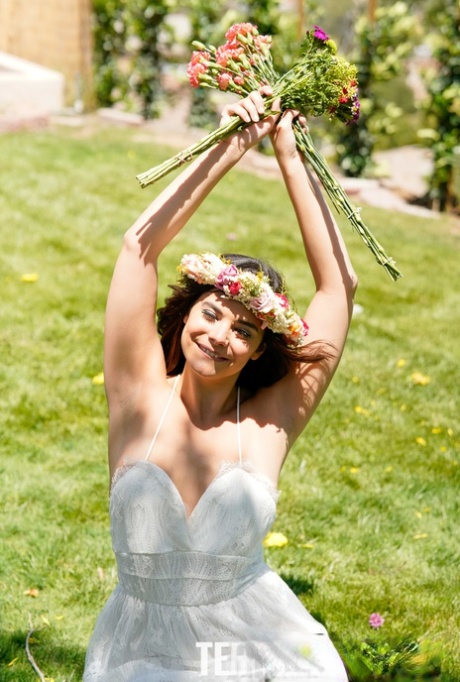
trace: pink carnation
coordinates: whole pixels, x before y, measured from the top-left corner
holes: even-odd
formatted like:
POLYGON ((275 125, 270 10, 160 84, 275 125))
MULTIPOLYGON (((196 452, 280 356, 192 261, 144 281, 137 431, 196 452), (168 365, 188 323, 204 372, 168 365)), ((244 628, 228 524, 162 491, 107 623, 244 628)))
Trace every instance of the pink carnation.
POLYGON ((229 42, 233 41, 237 38, 238 34, 245 36, 251 35, 256 36, 258 35, 258 31, 256 26, 248 22, 243 23, 238 23, 231 26, 226 32, 225 37, 229 42))
POLYGON ((218 75, 218 85, 220 90, 225 91, 226 91, 232 79, 230 74, 228 72, 224 72, 218 75))
POLYGON ((215 60, 217 64, 223 67, 226 67, 229 60, 238 61, 240 57, 244 52, 244 48, 236 44, 231 44, 227 43, 217 48, 216 53, 215 60))

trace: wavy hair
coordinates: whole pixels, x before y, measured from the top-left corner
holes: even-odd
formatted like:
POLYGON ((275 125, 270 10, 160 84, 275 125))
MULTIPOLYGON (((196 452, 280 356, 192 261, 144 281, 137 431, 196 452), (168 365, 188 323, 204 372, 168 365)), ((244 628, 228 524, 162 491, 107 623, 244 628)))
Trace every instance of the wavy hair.
MULTIPOLYGON (((317 363, 331 356, 322 342, 313 342, 299 348, 290 348, 282 336, 266 328, 263 336, 264 351, 258 359, 249 361, 242 370, 238 379, 238 384, 254 393, 260 388, 270 386, 285 376, 293 362, 317 363)), ((200 284, 184 275, 178 285, 171 285, 172 295, 167 298, 164 306, 159 309, 157 315, 157 323, 165 358, 168 375, 176 375, 182 372, 185 360, 181 345, 181 337, 184 326, 184 319, 198 299, 207 292, 214 290, 214 286, 200 284)), ((266 275, 274 292, 284 293, 284 281, 280 273, 267 263, 259 259, 239 254, 226 253, 221 256, 239 269, 257 273, 261 271, 266 275)))

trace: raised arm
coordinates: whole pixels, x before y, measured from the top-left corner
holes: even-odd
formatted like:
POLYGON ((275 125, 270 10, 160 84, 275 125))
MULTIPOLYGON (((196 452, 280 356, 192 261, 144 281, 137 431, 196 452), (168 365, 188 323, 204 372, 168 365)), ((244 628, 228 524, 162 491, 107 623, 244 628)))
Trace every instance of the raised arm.
POLYGON ((308 170, 302 157, 296 148, 292 127, 295 113, 287 111, 281 119, 271 135, 276 155, 297 219, 305 250, 307 260, 315 282, 316 291, 304 317, 309 326, 309 341, 325 342, 329 358, 317 364, 294 363, 289 375, 280 382, 275 393, 279 410, 287 409, 286 423, 290 424, 289 435, 293 441, 303 429, 319 403, 333 375, 342 354, 353 310, 353 299, 357 284, 357 278, 350 261, 342 236, 313 176, 308 170))
MULTIPOLYGON (((141 386, 148 383, 152 388, 166 381, 166 373, 163 353, 155 325, 155 314, 158 288, 157 271, 158 256, 165 247, 183 227, 212 189, 229 169, 236 164, 245 152, 272 129, 275 120, 271 117, 252 126, 226 140, 202 155, 164 190, 139 217, 125 235, 122 249, 117 261, 109 293, 106 315, 105 346, 105 383, 110 408, 124 406, 141 393, 141 386)), ((263 98, 257 94, 226 108, 226 116, 236 114, 246 121, 258 121, 263 111, 263 98)))

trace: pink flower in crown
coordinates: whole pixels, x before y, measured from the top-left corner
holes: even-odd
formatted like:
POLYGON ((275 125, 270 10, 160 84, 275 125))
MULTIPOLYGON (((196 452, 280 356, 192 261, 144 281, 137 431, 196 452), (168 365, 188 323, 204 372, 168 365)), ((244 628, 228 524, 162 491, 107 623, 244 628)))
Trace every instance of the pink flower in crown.
POLYGON ((241 76, 235 76, 234 79, 233 78, 235 84, 241 86, 244 84, 244 78, 241 76))
POLYGON ((235 280, 238 276, 238 268, 232 264, 225 267, 219 274, 216 279, 215 284, 216 288, 222 289, 226 285, 231 285, 235 280))
POLYGON ((273 305, 273 301, 272 297, 269 292, 263 291, 259 296, 255 297, 250 300, 250 306, 257 312, 266 314, 272 311, 273 305))
POLYGON ((183 257, 181 264, 181 270, 190 277, 201 284, 206 282, 208 273, 209 265, 204 262, 198 255, 190 254, 183 257))
POLYGON ((276 293, 277 302, 278 302, 280 306, 284 309, 289 309, 290 305, 288 300, 287 297, 283 294, 276 293))
POLYGON ((227 72, 223 72, 218 75, 218 86, 220 90, 225 91, 227 90, 230 83, 232 79, 230 74, 227 72))

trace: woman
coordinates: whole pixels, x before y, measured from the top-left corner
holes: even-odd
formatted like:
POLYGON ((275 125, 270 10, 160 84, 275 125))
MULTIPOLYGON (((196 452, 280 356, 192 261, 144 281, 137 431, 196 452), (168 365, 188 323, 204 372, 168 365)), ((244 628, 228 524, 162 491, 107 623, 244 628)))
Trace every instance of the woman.
POLYGON ((111 283, 106 316, 105 377, 109 408, 109 458, 112 481, 111 502, 112 537, 120 581, 100 616, 87 653, 84 682, 169 682, 207 679, 346 681, 345 670, 323 626, 314 620, 284 582, 263 563, 261 542, 276 517, 276 483, 286 455, 315 410, 337 366, 347 334, 356 279, 340 235, 314 180, 309 176, 296 149, 292 126, 296 111, 262 119, 266 87, 225 109, 223 119, 235 114, 250 125, 199 157, 156 199, 127 232, 111 283), (269 133, 297 219, 317 289, 303 322, 288 305, 278 273, 256 260, 240 256, 186 255, 181 262, 182 279, 155 322, 158 257, 222 177, 252 147, 269 133))

